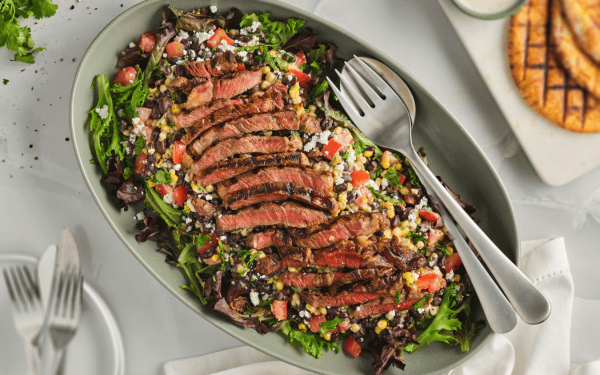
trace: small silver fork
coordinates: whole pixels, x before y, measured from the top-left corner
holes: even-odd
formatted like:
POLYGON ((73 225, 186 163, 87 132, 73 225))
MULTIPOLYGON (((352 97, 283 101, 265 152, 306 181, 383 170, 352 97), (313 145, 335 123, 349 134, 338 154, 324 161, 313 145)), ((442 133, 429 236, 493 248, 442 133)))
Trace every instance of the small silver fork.
POLYGON ((23 338, 27 355, 29 370, 29 374, 36 375, 40 373, 40 331, 43 325, 44 319, 44 307, 41 301, 39 290, 37 284, 32 277, 28 267, 24 265, 8 267, 3 269, 3 273, 6 284, 12 303, 13 316, 16 328, 23 338))
POLYGON ((51 363, 51 370, 50 374, 62 374, 64 367, 65 349, 76 333, 79 323, 81 312, 83 277, 78 271, 68 269, 56 275, 54 285, 58 285, 53 291, 49 304, 47 327, 49 336, 55 350, 54 358, 51 363))

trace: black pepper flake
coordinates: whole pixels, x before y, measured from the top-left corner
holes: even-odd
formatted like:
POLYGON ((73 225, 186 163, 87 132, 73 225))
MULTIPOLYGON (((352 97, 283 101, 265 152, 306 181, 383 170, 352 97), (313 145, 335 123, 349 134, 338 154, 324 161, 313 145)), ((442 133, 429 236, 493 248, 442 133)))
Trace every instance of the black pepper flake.
POLYGON ((36 160, 37 162, 38 158, 37 156, 33 158, 35 159, 33 160, 36 160))
POLYGON ((66 137, 65 140, 66 141, 68 142, 69 140, 70 142, 70 138, 68 137, 66 137))
POLYGON ((73 4, 70 8, 72 10, 75 8, 73 4))
POLYGON ((31 144, 30 143, 29 148, 33 148, 33 144, 31 144))

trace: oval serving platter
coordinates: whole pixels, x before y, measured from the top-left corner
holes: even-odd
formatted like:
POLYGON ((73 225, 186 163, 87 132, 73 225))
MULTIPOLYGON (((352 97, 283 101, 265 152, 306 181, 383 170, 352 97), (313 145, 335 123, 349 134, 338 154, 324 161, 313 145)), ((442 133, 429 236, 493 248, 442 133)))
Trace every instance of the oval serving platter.
MULTIPOLYGON (((154 242, 139 243, 135 240, 136 228, 132 216, 138 211, 134 208, 126 213, 118 209, 100 181, 101 169, 89 163, 93 156, 86 127, 87 111, 93 106, 94 94, 90 87, 93 77, 98 74, 112 75, 118 71, 116 65, 117 55, 146 30, 154 30, 162 23, 162 5, 168 4, 189 10, 212 5, 209 1, 171 0, 146 0, 129 9, 110 22, 91 44, 81 61, 75 76, 70 103, 70 125, 75 152, 82 173, 92 195, 106 219, 129 250, 161 284, 195 312, 228 334, 253 347, 274 357, 310 371, 328 374, 362 374, 371 372, 372 355, 366 354, 354 360, 341 353, 327 352, 319 359, 298 351, 277 333, 261 335, 253 330, 239 328, 208 308, 201 305, 194 295, 179 288, 186 280, 181 272, 163 261, 165 256, 157 252, 154 242)), ((431 169, 468 202, 478 208, 475 214, 482 228, 514 263, 519 258, 519 241, 515 218, 508 196, 498 176, 479 147, 459 123, 435 97, 403 68, 387 56, 362 40, 340 28, 309 13, 286 4, 270 0, 221 0, 218 4, 220 13, 225 14, 234 6, 247 13, 259 11, 270 13, 272 19, 302 18, 306 20, 306 26, 318 33, 317 41, 335 43, 339 48, 337 56, 348 61, 354 55, 371 57, 382 62, 405 80, 415 97, 417 112, 413 141, 417 147, 425 147, 431 169)), ((415 353, 404 355, 407 364, 405 372, 395 368, 387 369, 386 374, 438 374, 450 370, 474 355, 494 334, 487 326, 472 340, 470 352, 461 353, 458 347, 435 343, 421 349, 415 353)), ((485 319, 480 306, 474 306, 475 319, 485 319)))

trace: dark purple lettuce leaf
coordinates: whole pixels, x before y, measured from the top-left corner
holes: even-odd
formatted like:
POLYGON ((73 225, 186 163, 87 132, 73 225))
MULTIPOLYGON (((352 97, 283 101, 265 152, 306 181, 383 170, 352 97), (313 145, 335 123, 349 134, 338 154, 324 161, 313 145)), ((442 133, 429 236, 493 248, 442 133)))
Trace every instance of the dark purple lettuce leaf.
POLYGON ((283 49, 289 52, 296 52, 304 50, 312 50, 315 44, 315 38, 317 34, 312 32, 309 28, 304 28, 301 32, 297 34, 289 40, 283 47, 283 49))
POLYGON ((265 325, 257 318, 250 318, 242 316, 234 312, 224 298, 218 300, 214 306, 214 310, 215 310, 229 317, 233 323, 239 326, 246 328, 251 328, 255 329, 258 333, 265 334, 271 330, 265 325))
POLYGON ((239 296, 250 293, 250 291, 248 288, 248 281, 245 281, 239 278, 233 279, 233 284, 228 284, 226 295, 226 299, 229 303, 239 296))
POLYGON ((222 18, 213 18, 207 15, 206 11, 202 9, 197 10, 193 12, 188 12, 181 9, 178 9, 168 5, 165 5, 163 9, 163 18, 164 22, 168 21, 172 21, 177 32, 181 29, 199 32, 206 32, 211 29, 219 27, 224 29, 226 20, 222 18))
POLYGON ((133 177, 129 177, 117 191, 117 197, 124 202, 126 212, 128 210, 129 206, 144 200, 145 196, 145 191, 144 187, 142 183, 137 181, 133 177))
POLYGON ((139 65, 142 70, 144 70, 151 52, 143 52, 137 44, 135 47, 127 49, 121 52, 118 59, 118 68, 134 67, 135 65, 139 65))
POLYGON ((222 285, 223 271, 219 271, 214 274, 212 278, 208 278, 204 284, 204 296, 207 297, 213 295, 217 299, 222 299, 221 289, 222 285))
POLYGON ((233 7, 230 12, 225 19, 225 28, 228 29, 238 29, 243 16, 243 12, 240 9, 233 7))
POLYGON ((107 176, 103 177, 101 181, 106 184, 111 185, 116 187, 120 187, 123 182, 123 173, 124 169, 118 155, 108 157, 106 162, 107 166, 107 176))
POLYGON ((334 55, 337 50, 338 49, 336 45, 332 43, 328 43, 325 52, 325 59, 326 63, 325 64, 326 72, 331 73, 335 69, 341 67, 343 60, 340 59, 334 56, 334 55))
POLYGON ((403 358, 401 346, 386 345, 382 349, 373 351, 375 358, 374 362, 372 363, 373 373, 375 375, 383 375, 386 369, 387 369, 392 365, 402 370, 406 369, 405 368, 405 363, 403 358))

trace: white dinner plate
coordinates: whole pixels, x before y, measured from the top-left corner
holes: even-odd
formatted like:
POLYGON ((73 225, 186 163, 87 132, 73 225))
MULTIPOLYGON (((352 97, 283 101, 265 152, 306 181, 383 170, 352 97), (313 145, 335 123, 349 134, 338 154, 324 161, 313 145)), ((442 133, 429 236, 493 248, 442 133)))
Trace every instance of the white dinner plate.
MULTIPOLYGON (((124 375, 125 371, 124 360, 124 349, 120 332, 113 316, 108 307, 97 292, 88 284, 84 282, 82 311, 80 323, 77 333, 69 345, 66 360, 65 375, 83 374, 88 375, 124 375)), ((11 301, 3 278, 0 278, 0 374, 27 374, 26 356, 23 341, 14 324, 12 316, 11 301)), ((32 276, 36 275, 35 271, 37 259, 31 256, 16 254, 0 254, 0 269, 10 265, 25 264, 29 267, 32 276)))

